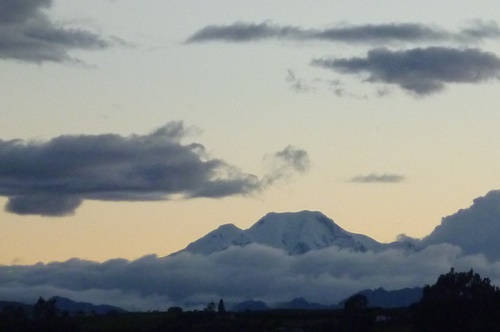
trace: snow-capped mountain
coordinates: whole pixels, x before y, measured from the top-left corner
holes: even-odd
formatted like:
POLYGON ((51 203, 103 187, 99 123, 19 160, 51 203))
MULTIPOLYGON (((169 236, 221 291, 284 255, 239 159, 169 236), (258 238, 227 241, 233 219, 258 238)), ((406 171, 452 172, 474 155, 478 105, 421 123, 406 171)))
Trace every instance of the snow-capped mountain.
POLYGON ((207 255, 215 252, 224 250, 231 246, 245 246, 252 243, 257 243, 284 250, 292 255, 298 255, 309 251, 332 247, 357 251, 365 251, 369 250, 378 251, 394 246, 394 244, 383 244, 365 235, 351 233, 343 229, 319 211, 302 211, 301 212, 269 213, 247 230, 243 230, 232 224, 223 225, 196 241, 188 245, 183 251, 207 255))
POLYGON ((242 230, 233 224, 226 224, 220 226, 215 230, 196 241, 189 244, 183 251, 193 252, 191 253, 209 254, 215 252, 224 250, 231 246, 244 246, 251 243, 244 230, 242 230))

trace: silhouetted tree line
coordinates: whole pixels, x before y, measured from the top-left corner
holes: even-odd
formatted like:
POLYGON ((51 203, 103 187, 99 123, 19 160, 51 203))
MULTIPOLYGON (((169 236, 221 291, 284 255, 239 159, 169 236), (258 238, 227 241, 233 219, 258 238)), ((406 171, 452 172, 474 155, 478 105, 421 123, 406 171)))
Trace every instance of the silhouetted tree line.
POLYGON ((5 307, 0 315, 0 331, 17 332, 77 332, 78 328, 77 324, 69 318, 68 314, 59 312, 56 307, 56 300, 45 300, 41 296, 35 304, 34 304, 32 312, 26 312, 22 306, 9 306, 5 307))
POLYGON ((416 325, 420 331, 500 331, 500 291, 498 287, 494 286, 488 278, 483 278, 472 270, 468 272, 457 272, 452 268, 448 273, 440 275, 436 283, 431 286, 424 286, 423 297, 416 307, 416 325))

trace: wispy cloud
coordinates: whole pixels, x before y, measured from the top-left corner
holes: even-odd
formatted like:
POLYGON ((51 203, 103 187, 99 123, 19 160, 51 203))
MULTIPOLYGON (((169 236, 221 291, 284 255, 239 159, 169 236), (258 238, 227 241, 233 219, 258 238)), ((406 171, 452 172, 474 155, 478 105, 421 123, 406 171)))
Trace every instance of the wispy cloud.
POLYGON ((431 42, 444 41, 477 42, 482 40, 500 37, 500 29, 495 22, 488 22, 476 21, 474 24, 457 32, 448 31, 442 28, 416 23, 395 23, 342 26, 323 29, 309 29, 288 25, 278 25, 267 22, 257 23, 236 22, 230 25, 209 25, 197 31, 186 40, 189 43, 209 42, 213 41, 230 42, 243 42, 258 41, 270 39, 307 40, 320 40, 333 42, 354 43, 380 43, 403 42, 431 42))
POLYGON ((298 77, 294 70, 290 69, 287 70, 286 82, 288 82, 289 83, 292 90, 298 93, 304 92, 308 92, 315 89, 311 84, 307 83, 302 79, 298 77))
POLYGON ((116 38, 107 39, 87 30, 61 26, 51 21, 45 11, 52 6, 52 0, 13 1, 8 0, 0 0, 0 59, 39 63, 46 62, 81 62, 68 54, 70 50, 78 49, 93 50, 107 48, 120 40, 116 38))
POLYGON ((382 174, 370 173, 372 174, 364 175, 359 175, 354 177, 349 180, 349 182, 356 183, 397 183, 402 182, 406 179, 404 175, 396 174, 392 174, 388 173, 382 174))
POLYGON ((119 201, 136 200, 141 201, 166 200, 179 195, 184 198, 205 197, 217 198, 238 195, 251 194, 263 190, 276 181, 305 171, 308 163, 307 151, 289 147, 273 155, 274 167, 260 179, 254 175, 245 173, 220 159, 210 158, 205 152, 204 146, 198 143, 182 144, 181 140, 188 133, 181 122, 172 122, 147 135, 132 135, 127 137, 114 134, 65 136, 60 136, 45 142, 33 142, 20 140, 0 141, 0 196, 9 197, 6 207, 7 211, 20 214, 33 214, 57 216, 72 214, 84 199, 119 201))
POLYGON ((303 173, 309 170, 310 166, 310 160, 308 154, 305 150, 299 149, 292 146, 287 146, 286 148, 271 155, 266 158, 268 166, 268 172, 262 179, 262 184, 265 186, 269 186, 281 180, 290 178, 293 173, 303 173))
POLYGON ((403 89, 417 95, 428 95, 443 90, 446 84, 453 83, 479 83, 500 78, 500 58, 493 53, 485 52, 475 48, 460 49, 447 47, 430 47, 397 51, 393 51, 385 48, 380 48, 369 51, 366 57, 338 58, 325 58, 312 60, 312 65, 328 69, 345 74, 368 74, 367 82, 393 84, 397 85, 403 89))

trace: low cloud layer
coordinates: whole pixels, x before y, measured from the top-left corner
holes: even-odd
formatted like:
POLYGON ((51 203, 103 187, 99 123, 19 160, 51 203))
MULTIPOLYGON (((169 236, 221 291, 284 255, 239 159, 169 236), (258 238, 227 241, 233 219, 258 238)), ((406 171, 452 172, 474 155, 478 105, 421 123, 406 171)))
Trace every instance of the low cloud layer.
POLYGON ((237 22, 230 25, 209 25, 197 31, 187 39, 188 43, 210 42, 214 41, 229 42, 246 42, 273 39, 283 39, 303 41, 308 40, 320 40, 333 42, 354 43, 379 43, 402 42, 429 42, 446 41, 469 42, 478 42, 484 39, 500 38, 500 29, 495 22, 486 22, 477 21, 472 25, 457 32, 452 32, 440 28, 417 23, 400 23, 372 24, 336 27, 324 29, 306 29, 299 27, 287 25, 276 25, 268 22, 256 23, 237 22))
POLYGON ((52 6, 52 0, 40 0, 22 1, 0 0, 0 59, 9 60, 17 60, 37 63, 48 62, 79 62, 79 60, 69 55, 69 51, 76 49, 92 50, 110 47, 112 42, 94 33, 84 29, 66 27, 53 22, 45 12, 52 6))
POLYGON ((136 200, 141 201, 166 200, 179 195, 186 199, 198 197, 222 198, 227 196, 252 194, 263 190, 276 181, 306 170, 309 162, 307 152, 289 146, 282 151, 275 153, 272 158, 276 165, 260 179, 254 175, 244 173, 222 160, 209 157, 205 152, 204 146, 198 143, 183 144, 179 141, 186 136, 186 130, 181 122, 174 122, 166 125, 147 135, 122 136, 113 134, 94 135, 60 136, 45 142, 33 142, 20 140, 0 141, 0 196, 9 197, 6 207, 7 211, 19 214, 35 214, 47 216, 60 216, 74 213, 75 209, 86 199, 118 201, 136 200))
POLYGON ((117 259, 99 263, 75 259, 60 263, 38 264, 31 266, 0 266, 0 298, 6 300, 19 300, 34 303, 38 296, 50 297, 54 295, 65 296, 75 300, 116 305, 132 310, 164 310, 171 305, 179 305, 185 308, 202 309, 207 303, 223 298, 228 305, 251 299, 260 300, 270 303, 288 301, 297 297, 303 297, 310 301, 328 304, 334 304, 360 290, 381 287, 391 290, 434 283, 439 275, 454 267, 458 270, 467 270, 472 267, 483 276, 487 276, 496 284, 500 279, 500 263, 489 263, 482 255, 464 256, 458 246, 443 244, 429 247, 415 253, 393 250, 377 253, 369 252, 361 253, 331 248, 309 252, 303 255, 291 256, 280 250, 260 245, 251 245, 244 247, 235 247, 208 256, 183 253, 173 256, 161 258, 152 255, 133 261, 117 259))
POLYGON ((404 175, 396 174, 392 174, 388 173, 382 174, 370 173, 372 174, 364 175, 359 175, 352 178, 351 178, 349 182, 356 183, 397 183, 402 182, 406 179, 404 175))
POLYGON ((427 48, 417 48, 408 50, 394 51, 384 48, 375 49, 368 52, 366 57, 313 59, 312 65, 328 69, 345 74, 368 74, 366 81, 372 83, 379 83, 394 84, 405 90, 418 95, 426 95, 438 92, 444 89, 445 85, 451 83, 479 83, 500 78, 500 58, 492 53, 473 48, 460 49, 445 47, 429 47, 427 48))

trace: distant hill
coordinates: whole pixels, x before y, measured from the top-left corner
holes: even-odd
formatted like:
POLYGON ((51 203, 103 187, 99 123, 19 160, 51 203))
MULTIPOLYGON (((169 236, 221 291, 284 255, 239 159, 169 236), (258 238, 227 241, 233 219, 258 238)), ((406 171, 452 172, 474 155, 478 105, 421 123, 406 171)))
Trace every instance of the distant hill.
MULTIPOLYGON (((394 290, 388 291, 382 288, 374 289, 375 290, 368 289, 355 294, 362 294, 366 296, 370 307, 393 308, 407 307, 415 303, 419 302, 422 296, 422 288, 418 287, 414 288, 406 288, 398 290, 394 290)), ((272 306, 272 307, 261 301, 256 301, 252 300, 243 302, 232 306, 231 310, 236 311, 262 311, 274 309, 289 309, 312 310, 342 309, 347 298, 341 301, 337 304, 322 304, 309 302, 303 298, 296 298, 290 301, 278 303, 272 306)))
POLYGON ((48 300, 56 300, 55 305, 58 310, 62 312, 67 312, 71 314, 83 313, 88 314, 92 313, 100 315, 105 314, 116 312, 116 313, 127 312, 124 309, 117 307, 109 305, 95 305, 90 303, 82 302, 76 302, 67 298, 56 296, 53 297, 48 300))
POLYGON ((292 309, 313 310, 319 310, 336 309, 338 305, 327 305, 316 303, 312 303, 307 301, 303 298, 296 298, 289 302, 278 303, 275 307, 275 308, 284 309, 292 309))
MULTIPOLYGON (((70 314, 81 314, 79 313, 88 314, 94 314, 101 315, 115 312, 120 313, 127 312, 124 309, 117 307, 109 305, 95 305, 90 303, 82 302, 76 302, 67 298, 57 296, 53 296, 48 300, 55 300, 55 306, 59 312, 66 312, 70 314)), ((34 304, 27 304, 19 302, 7 301, 0 301, 0 312, 4 312, 8 308, 16 310, 21 307, 25 315, 32 315, 34 310, 34 304)))
POLYGON ((0 312, 3 312, 8 308, 16 310, 20 308, 26 314, 31 315, 33 311, 33 306, 24 303, 11 301, 0 301, 0 312))
POLYGON ((271 309, 265 302, 259 301, 249 300, 237 304, 232 306, 229 310, 239 312, 244 311, 266 311, 271 309))
MULTIPOLYGON (((404 289, 388 291, 382 288, 372 290, 370 289, 364 290, 356 294, 362 294, 366 296, 370 307, 377 307, 390 308, 405 307, 409 306, 414 303, 419 302, 422 296, 423 289, 419 287, 413 288, 404 288, 404 289)), ((343 307, 344 302, 348 299, 345 299, 338 304, 343 307)))

